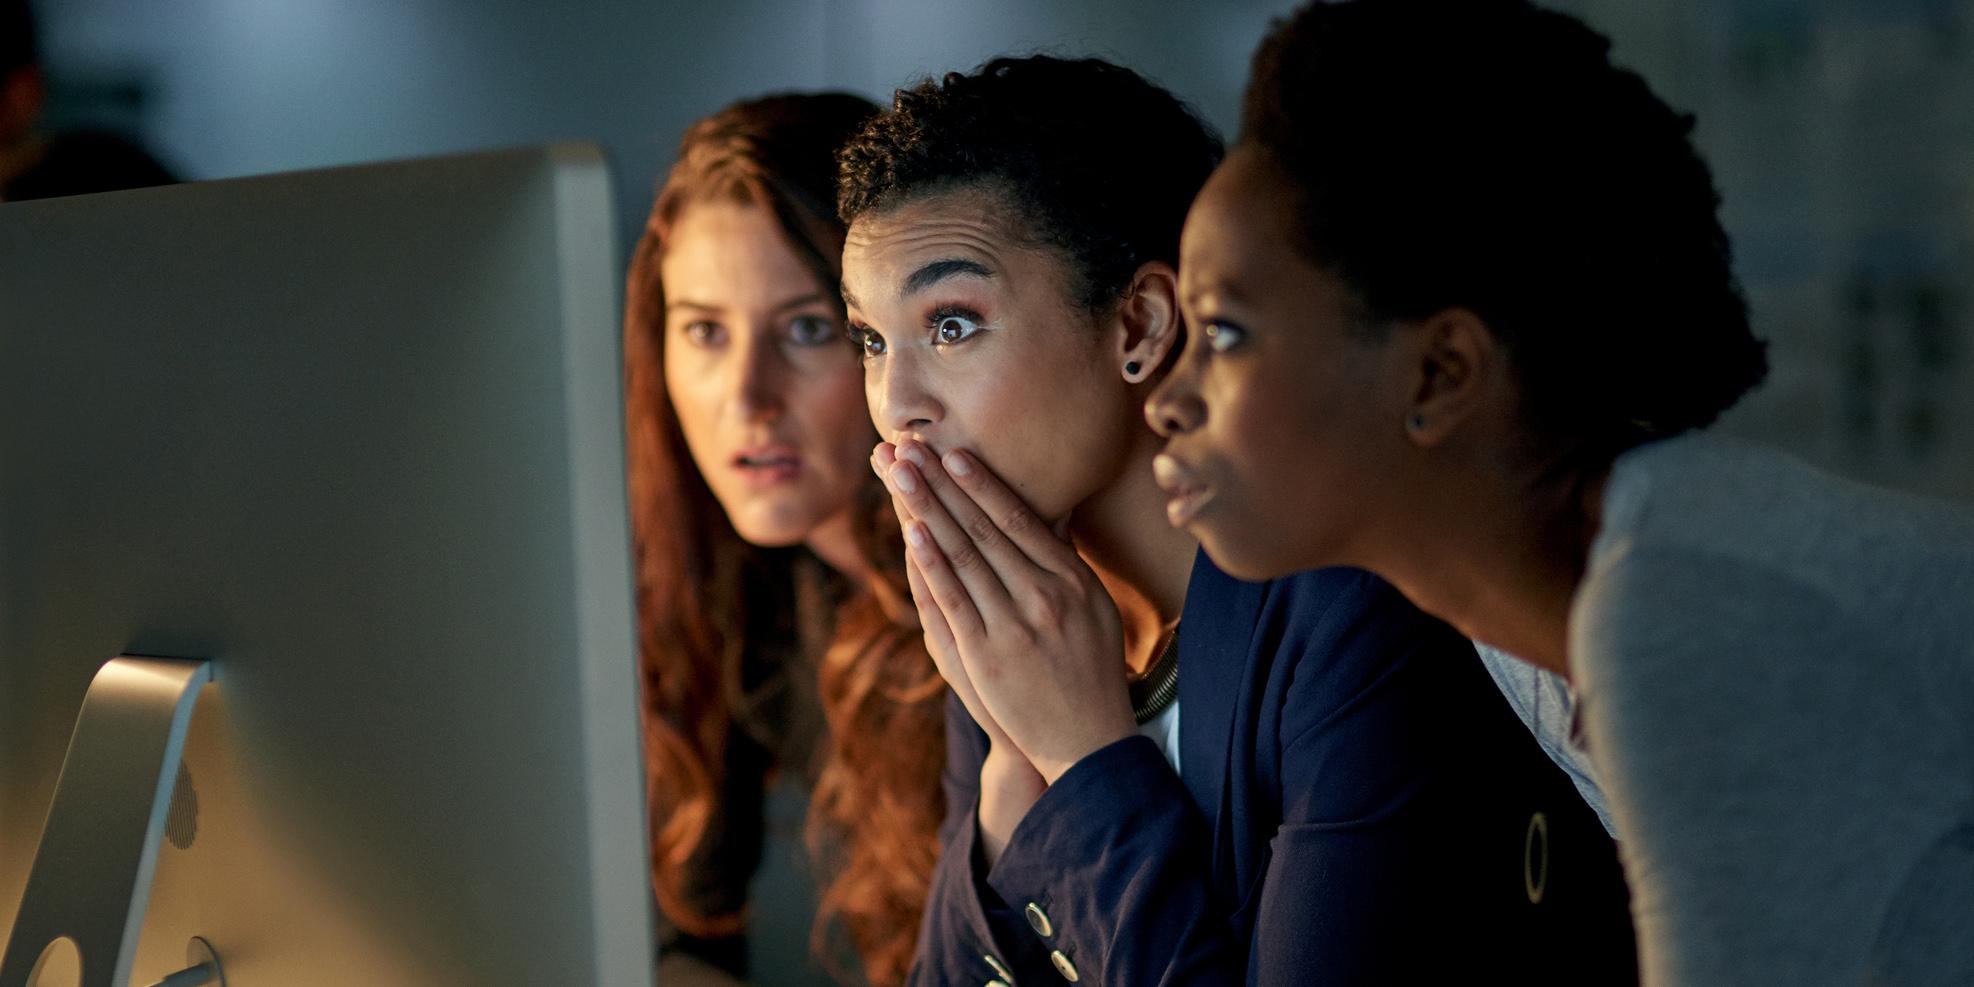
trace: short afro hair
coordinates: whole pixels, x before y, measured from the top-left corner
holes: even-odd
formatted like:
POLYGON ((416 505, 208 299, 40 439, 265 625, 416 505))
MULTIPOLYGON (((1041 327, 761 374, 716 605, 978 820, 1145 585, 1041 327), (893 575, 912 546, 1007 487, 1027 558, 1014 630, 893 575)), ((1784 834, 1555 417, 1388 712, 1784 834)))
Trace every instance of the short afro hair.
POLYGON ((1712 177, 1690 140, 1693 118, 1674 112, 1635 74, 1610 63, 1608 40, 1575 19, 1515 0, 1361 0, 1311 4, 1276 24, 1257 52, 1243 110, 1241 142, 1264 152, 1291 182, 1301 251, 1343 280, 1378 324, 1459 307, 1474 311, 1503 343, 1523 385, 1526 413, 1537 433, 1603 455, 1710 423, 1766 376, 1765 346, 1751 334, 1712 177))
POLYGON ((1179 235, 1190 203, 1224 153, 1221 140, 1195 113, 1175 96, 1130 70, 1101 60, 1037 56, 991 60, 971 74, 954 73, 897 91, 892 109, 875 118, 839 154, 838 210, 844 222, 933 193, 979 188, 1007 197, 1019 236, 1060 250, 1069 262, 1075 299, 1094 313, 1123 295, 1137 269, 1151 260, 1177 264, 1179 235))

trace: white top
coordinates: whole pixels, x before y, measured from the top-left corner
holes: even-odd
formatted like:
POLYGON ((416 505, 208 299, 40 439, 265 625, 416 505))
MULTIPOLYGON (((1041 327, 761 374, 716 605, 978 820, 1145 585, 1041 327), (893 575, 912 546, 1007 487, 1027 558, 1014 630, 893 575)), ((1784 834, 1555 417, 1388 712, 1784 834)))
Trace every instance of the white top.
POLYGON ((1563 769, 1607 832, 1617 837, 1589 754, 1573 734, 1576 698, 1567 681, 1557 674, 1537 667, 1499 649, 1475 640, 1474 645, 1482 663, 1511 706, 1551 760, 1563 769))
POLYGON ((1152 739, 1173 769, 1176 774, 1181 774, 1179 736, 1180 723, 1179 703, 1175 698, 1172 704, 1157 716, 1139 726, 1139 733, 1152 739))

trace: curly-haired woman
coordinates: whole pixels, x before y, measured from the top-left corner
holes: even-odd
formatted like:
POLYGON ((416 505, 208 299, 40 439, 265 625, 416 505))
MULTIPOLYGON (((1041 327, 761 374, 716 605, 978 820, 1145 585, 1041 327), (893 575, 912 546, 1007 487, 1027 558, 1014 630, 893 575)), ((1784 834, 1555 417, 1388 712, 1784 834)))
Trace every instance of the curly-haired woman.
POLYGON ((1509 708, 1467 641, 1361 570, 1330 569, 1253 584, 1230 579, 1166 522, 1150 464, 1160 445, 1140 409, 1182 338, 1174 267, 1184 212, 1220 155, 1219 141, 1171 94, 1114 64, 1038 57, 1002 60, 906 90, 843 151, 844 287, 853 332, 864 342, 868 403, 887 441, 874 457, 901 506, 914 597, 932 654, 958 695, 948 716, 948 821, 912 981, 918 983, 1407 983, 1498 972, 1528 983, 1624 982, 1633 968, 1625 895, 1610 837, 1509 708))

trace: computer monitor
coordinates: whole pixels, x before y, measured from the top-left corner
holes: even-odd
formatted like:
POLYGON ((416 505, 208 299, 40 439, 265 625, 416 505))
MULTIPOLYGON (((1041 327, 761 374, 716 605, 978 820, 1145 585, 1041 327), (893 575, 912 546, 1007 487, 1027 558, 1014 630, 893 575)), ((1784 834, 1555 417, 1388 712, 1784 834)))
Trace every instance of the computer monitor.
MULTIPOLYGON (((614 208, 606 166, 594 147, 561 146, 0 205, 0 934, 14 929, 59 776, 77 778, 77 817, 104 816, 161 776, 175 797, 150 818, 144 865, 153 875, 126 982, 147 986, 186 967, 199 939, 216 951, 228 987, 652 984, 654 973, 622 437, 614 208), (162 748, 78 730, 78 712, 98 670, 120 654, 206 662, 210 675, 180 733, 183 767, 162 748), (93 768, 63 767, 72 750, 97 755, 93 768)), ((68 835, 63 866, 86 869, 127 851, 68 835)), ((109 984, 108 960, 83 949, 82 981, 109 984)), ((92 717, 130 712, 92 693, 92 717)), ((129 681, 161 682, 138 660, 129 681)))

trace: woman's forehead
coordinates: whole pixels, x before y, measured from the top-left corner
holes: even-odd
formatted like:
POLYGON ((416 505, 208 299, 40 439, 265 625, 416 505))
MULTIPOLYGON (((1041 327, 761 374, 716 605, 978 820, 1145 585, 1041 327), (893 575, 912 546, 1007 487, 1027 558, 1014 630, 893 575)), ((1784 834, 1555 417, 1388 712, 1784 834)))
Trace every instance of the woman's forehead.
POLYGON ((1058 252, 1042 247, 1021 236, 1009 214, 1010 204, 981 189, 970 188, 916 198, 857 218, 850 226, 844 253, 844 292, 846 301, 858 308, 903 302, 947 282, 960 278, 1007 287, 1043 279, 1064 283, 1067 264, 1058 252))
POLYGON ((986 187, 971 185, 917 196, 857 216, 849 226, 845 244, 868 252, 887 253, 921 248, 949 241, 991 254, 1018 244, 1019 240, 1010 221, 1011 204, 1005 197, 986 187))

